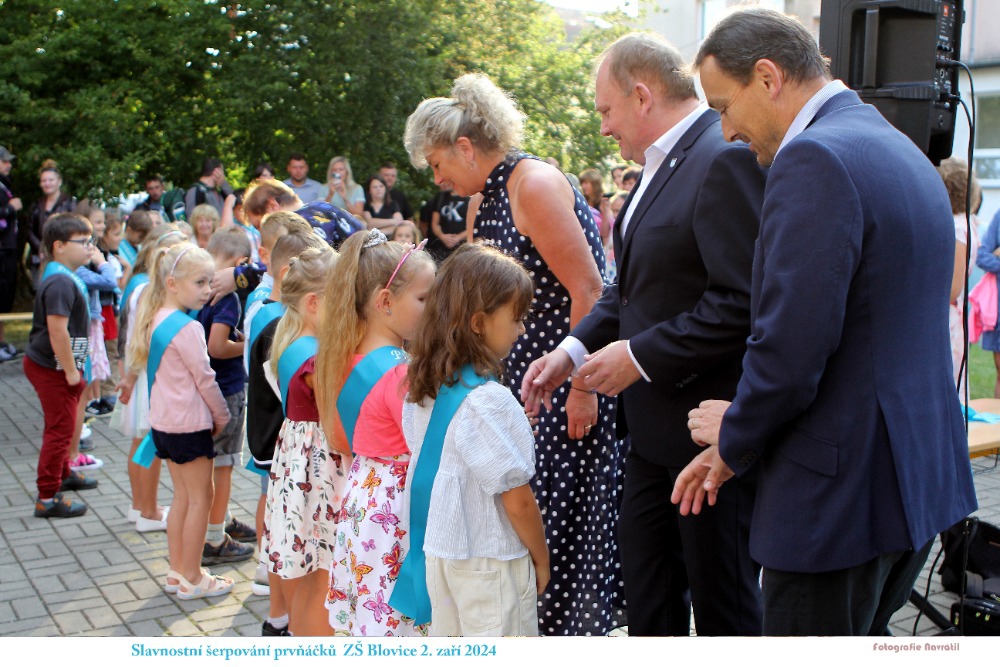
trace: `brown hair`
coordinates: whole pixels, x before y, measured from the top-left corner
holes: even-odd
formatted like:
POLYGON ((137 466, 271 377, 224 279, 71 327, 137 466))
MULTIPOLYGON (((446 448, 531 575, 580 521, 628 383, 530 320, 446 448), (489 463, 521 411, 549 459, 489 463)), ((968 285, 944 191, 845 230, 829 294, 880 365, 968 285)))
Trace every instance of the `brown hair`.
POLYGON ((286 234, 295 233, 312 234, 312 226, 300 215, 294 212, 281 210, 267 214, 260 222, 261 245, 266 248, 272 248, 278 239, 286 234))
POLYGON ((518 262, 489 246, 481 244, 463 244, 445 260, 429 294, 421 321, 420 331, 409 349, 411 356, 408 368, 409 402, 420 403, 426 398, 435 399, 441 385, 453 386, 458 380, 460 368, 471 363, 477 374, 503 379, 505 366, 472 329, 472 319, 478 315, 489 315, 512 302, 515 317, 524 318, 530 311, 534 289, 530 275, 518 262))
POLYGON ((159 221, 159 216, 147 211, 141 210, 134 210, 126 217, 126 228, 142 235, 142 240, 140 243, 144 242, 158 219, 159 221))
MULTIPOLYGON (((968 163, 964 160, 956 158, 949 158, 942 161, 937 169, 946 187, 948 194, 953 214, 964 214, 967 209, 967 191, 970 183, 968 163)), ((971 191, 969 195, 969 210, 975 212, 981 200, 981 190, 978 180, 973 172, 971 179, 971 191)))
POLYGON ((292 189, 280 181, 273 179, 260 179, 251 183, 244 194, 243 203, 244 212, 257 216, 261 216, 267 213, 267 202, 273 198, 281 208, 285 208, 288 203, 301 201, 292 189))
POLYGON ((291 259, 300 255, 309 248, 318 249, 330 246, 322 239, 311 231, 307 233, 292 232, 278 238, 274 245, 270 255, 270 261, 268 269, 272 276, 277 276, 281 268, 288 265, 291 259))
POLYGON ((249 258, 252 253, 252 247, 246 233, 242 228, 235 226, 231 226, 218 229, 213 233, 209 240, 206 248, 213 258, 219 258, 224 261, 239 258, 249 258))
POLYGON ((626 96, 630 95, 636 82, 641 82, 652 88, 659 88, 664 97, 671 100, 683 101, 697 97, 693 74, 685 67, 685 63, 679 51, 663 38, 652 33, 638 32, 622 36, 608 47, 597 61, 597 65, 607 62, 611 79, 626 96))
POLYGON ((581 183, 587 182, 591 184, 590 194, 583 192, 581 186, 581 193, 591 207, 598 209, 600 208, 604 185, 603 178, 600 171, 595 168, 588 168, 581 172, 578 177, 581 183))

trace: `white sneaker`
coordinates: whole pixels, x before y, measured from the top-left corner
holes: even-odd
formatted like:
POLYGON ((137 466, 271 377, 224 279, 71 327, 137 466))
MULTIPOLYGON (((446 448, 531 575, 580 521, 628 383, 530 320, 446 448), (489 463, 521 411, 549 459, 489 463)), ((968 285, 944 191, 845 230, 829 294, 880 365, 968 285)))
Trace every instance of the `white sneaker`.
POLYGON ((143 517, 140 515, 136 521, 136 531, 142 533, 163 531, 167 531, 167 526, 168 508, 163 508, 161 520, 148 519, 143 517))
POLYGON ((252 584, 251 589, 252 594, 260 596, 269 596, 269 588, 267 567, 263 563, 259 563, 255 574, 255 578, 252 584))
POLYGON ((82 440, 88 438, 92 436, 92 431, 88 425, 84 424, 81 432, 80 439, 82 440))

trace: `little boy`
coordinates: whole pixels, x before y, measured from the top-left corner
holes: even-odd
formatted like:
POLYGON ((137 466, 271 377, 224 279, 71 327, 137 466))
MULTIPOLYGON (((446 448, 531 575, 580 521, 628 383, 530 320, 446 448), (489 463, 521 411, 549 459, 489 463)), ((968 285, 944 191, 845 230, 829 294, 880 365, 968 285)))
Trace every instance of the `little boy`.
POLYGON ((70 470, 68 455, 74 434, 78 402, 86 385, 83 374, 88 353, 88 334, 90 323, 89 300, 86 287, 75 274, 76 269, 90 261, 92 245, 90 222, 74 213, 60 213, 49 218, 44 226, 43 245, 50 262, 46 265, 35 301, 32 326, 23 364, 25 374, 39 396, 44 416, 44 429, 37 469, 37 497, 33 515, 44 518, 65 518, 79 516, 87 512, 86 504, 63 497, 63 491, 94 489, 98 484, 97 480, 70 470))
MULTIPOLYGON (((256 530, 234 518, 226 525, 230 497, 233 467, 242 464, 242 453, 245 405, 245 376, 242 360, 244 345, 243 337, 237 328, 240 317, 240 304, 235 294, 229 294, 199 311, 197 318, 205 330, 210 361, 230 413, 230 420, 225 429, 214 438, 215 445, 214 474, 215 495, 210 513, 201 565, 209 565, 247 560, 253 556, 256 530)), ((217 230, 209 240, 208 251, 215 261, 216 269, 231 268, 246 260, 250 252, 250 244, 241 230, 232 227, 217 230)))
POLYGON ((158 217, 147 211, 135 210, 127 218, 124 239, 120 241, 118 250, 120 255, 129 266, 134 265, 139 248, 149 234, 158 217))
MULTIPOLYGON (((269 383, 264 368, 269 361, 271 344, 280 316, 276 316, 268 322, 260 321, 254 330, 247 329, 250 366, 247 394, 248 401, 247 420, 247 440, 255 465, 260 469, 269 470, 279 432, 284 418, 279 395, 269 383)), ((262 306, 272 303, 280 298, 281 282, 291 259, 311 247, 321 249, 327 244, 310 230, 306 232, 293 232, 280 237, 269 252, 268 273, 273 285, 268 299, 261 302, 262 306)), ((270 573, 265 563, 260 563, 251 590, 256 595, 271 595, 268 619, 263 623, 262 636, 280 636, 287 634, 288 608, 280 588, 280 576, 270 573)), ((256 511, 256 524, 258 535, 262 534, 269 476, 264 474, 261 478, 261 494, 256 511)))

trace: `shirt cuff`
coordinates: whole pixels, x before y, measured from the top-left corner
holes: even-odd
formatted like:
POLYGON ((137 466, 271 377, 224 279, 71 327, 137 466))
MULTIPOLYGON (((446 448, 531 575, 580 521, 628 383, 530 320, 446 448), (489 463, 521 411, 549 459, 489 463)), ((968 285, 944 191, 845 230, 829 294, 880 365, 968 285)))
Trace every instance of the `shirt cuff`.
POLYGON ((558 349, 562 349, 568 353, 574 364, 574 370, 578 370, 585 362, 584 356, 588 354, 588 350, 580 340, 572 336, 568 336, 558 345, 558 349))
POLYGON ((643 378, 647 382, 651 382, 650 378, 643 369, 638 362, 635 357, 631 349, 630 341, 626 341, 627 350, 630 358, 633 363, 643 378))

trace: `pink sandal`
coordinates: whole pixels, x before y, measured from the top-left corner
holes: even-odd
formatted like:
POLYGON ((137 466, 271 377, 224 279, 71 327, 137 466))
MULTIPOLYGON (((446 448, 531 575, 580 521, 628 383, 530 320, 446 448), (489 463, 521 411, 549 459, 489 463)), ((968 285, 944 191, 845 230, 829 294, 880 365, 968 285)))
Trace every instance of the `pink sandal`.
POLYGON ((188 600, 220 596, 229 593, 234 585, 234 581, 230 578, 212 574, 202 571, 200 580, 196 586, 177 573, 175 573, 179 582, 179 587, 177 591, 177 599, 188 600))

